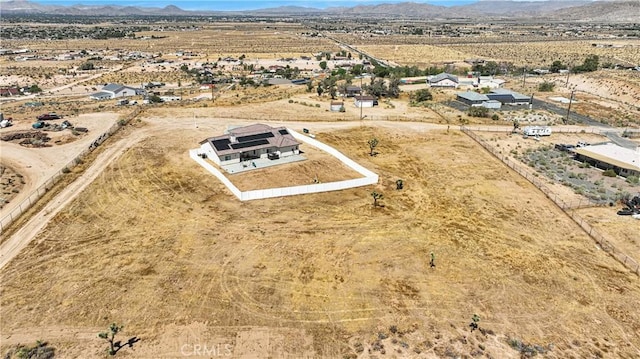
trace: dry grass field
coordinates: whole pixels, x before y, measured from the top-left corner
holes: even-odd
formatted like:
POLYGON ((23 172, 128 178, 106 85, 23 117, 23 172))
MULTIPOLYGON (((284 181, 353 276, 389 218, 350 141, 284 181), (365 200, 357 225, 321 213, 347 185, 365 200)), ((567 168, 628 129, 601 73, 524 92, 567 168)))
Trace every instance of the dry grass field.
POLYGON ((444 45, 444 47, 464 53, 471 53, 478 57, 499 61, 506 61, 511 62, 517 66, 549 66, 557 59, 570 66, 580 65, 588 54, 599 55, 601 63, 625 63, 636 64, 640 63, 640 40, 629 39, 622 41, 540 41, 536 42, 488 43, 458 44, 444 45), (593 47, 594 43, 616 44, 621 47, 593 47))
MULTIPOLYGON (((430 358, 464 356, 519 357, 518 344, 534 345, 549 358, 615 357, 628 358, 640 356, 640 316, 636 310, 640 289, 637 277, 596 247, 593 241, 528 182, 510 171, 460 132, 422 131, 416 125, 398 123, 393 129, 378 126, 316 132, 316 138, 331 145, 380 175, 379 186, 328 193, 240 203, 220 183, 187 158, 186 151, 203 138, 202 129, 165 130, 129 149, 50 223, 34 242, 1 272, 0 324, 3 329, 2 352, 13 345, 42 339, 57 348, 57 357, 101 357, 106 344, 95 335, 113 321, 126 325, 121 339, 137 336, 143 341, 117 355, 124 357, 180 357, 193 352, 193 345, 227 345, 235 357, 358 357, 385 356, 430 358), (374 209, 369 192, 374 189, 384 194, 383 207, 374 209), (368 156, 367 139, 379 138, 378 157, 368 156), (470 332, 468 325, 474 312, 480 316, 480 331, 470 332), (402 177, 406 189, 397 192, 394 181, 402 177), (436 268, 429 268, 429 252, 436 254, 436 268)), ((297 176, 295 165, 282 170, 282 176, 297 176)), ((216 124, 216 119, 201 119, 203 124, 216 124)))
MULTIPOLYGON (((236 58, 243 54, 250 58, 258 57, 265 58, 298 57, 324 51, 339 51, 334 42, 322 37, 304 37, 301 33, 310 31, 300 24, 275 22, 267 23, 245 23, 221 23, 201 24, 197 30, 185 31, 158 31, 136 32, 137 39, 110 39, 106 40, 82 39, 44 41, 38 40, 3 40, 3 46, 10 48, 22 48, 27 47, 43 53, 73 49, 107 49, 116 50, 139 51, 172 55, 179 51, 192 51, 198 54, 200 58, 215 61, 220 57, 232 56, 236 58), (157 37, 151 40, 151 36, 157 37)), ((182 25, 177 22, 176 26, 182 25)))
POLYGON ((398 64, 409 66, 416 66, 423 68, 445 63, 463 62, 467 58, 472 58, 475 56, 473 52, 464 52, 444 47, 429 45, 410 45, 402 44, 400 45, 358 45, 357 48, 376 57, 391 61, 398 64))
MULTIPOLYGON (((517 358, 535 352, 546 358, 640 358, 639 278, 606 253, 535 187, 484 151, 477 143, 454 129, 461 120, 484 124, 500 124, 491 120, 473 118, 441 103, 454 97, 454 91, 432 90, 436 101, 428 107, 409 107, 409 93, 422 85, 407 86, 399 99, 382 100, 376 108, 358 109, 345 99, 345 112, 329 112, 330 98, 298 86, 217 88, 212 102, 176 68, 181 61, 200 62, 245 55, 248 62, 341 50, 331 39, 301 36, 310 29, 294 23, 211 23, 196 31, 169 31, 135 34, 167 36, 159 39, 134 39, 114 40, 2 41, 5 48, 33 48, 44 54, 87 48, 159 53, 175 62, 171 68, 150 67, 144 62, 113 62, 124 69, 76 84, 90 75, 66 76, 60 72, 81 62, 10 62, 0 59, 1 84, 34 82, 51 91, 39 98, 3 103, 3 112, 17 119, 11 131, 29 128, 37 114, 54 111, 98 134, 131 110, 109 101, 90 101, 87 95, 100 83, 164 81, 186 101, 146 106, 142 119, 105 143, 103 154, 134 144, 61 210, 21 253, 0 270, 0 352, 4 354, 16 345, 48 340, 60 358, 105 358, 106 343, 96 336, 113 322, 125 325, 122 341, 136 335, 143 340, 117 354, 125 358, 166 358, 194 356, 195 345, 217 348, 209 355, 254 358, 488 357, 517 358), (187 152, 207 137, 217 135, 234 123, 258 122, 309 129, 318 138, 380 175, 379 185, 327 193, 245 202, 240 202, 218 181, 189 158, 187 152), (374 137, 380 141, 375 158, 369 155, 368 140, 374 137), (382 206, 374 209, 371 191, 383 192, 382 206), (174 54, 180 49, 199 53, 185 61, 174 54), (481 330, 470 332, 469 321, 478 313, 481 330), (24 107, 26 101, 43 101, 42 107, 24 107), (396 191, 395 180, 403 178, 405 189, 396 191), (93 112, 100 125, 82 117, 93 112), (430 252, 435 254, 436 268, 429 267, 430 252)), ((635 39, 618 48, 596 48, 586 41, 437 45, 409 44, 420 37, 335 35, 372 55, 404 65, 424 66, 478 57, 531 65, 547 65, 556 59, 575 65, 592 53, 601 55, 601 61, 639 61, 635 39)), ((639 91, 637 73, 602 71, 571 77, 571 86, 540 95, 535 89, 545 78, 561 84, 563 77, 541 77, 518 88, 520 79, 510 79, 509 87, 539 96, 567 95, 571 88, 579 91, 574 109, 611 117, 612 122, 637 120, 639 91)), ((325 182, 357 176, 323 153, 305 148, 307 161, 229 176, 243 190, 293 183, 325 182)), ((619 248, 638 258, 637 221, 615 216, 612 208, 588 208, 577 211, 619 248)), ((57 171, 53 164, 66 163, 87 137, 28 155, 57 171)), ((510 135, 482 134, 509 153, 541 144, 510 135)), ((11 171, 26 176, 25 193, 41 169, 10 165, 11 171)), ((553 137, 567 143, 599 140, 594 135, 582 134, 553 137)), ((548 184, 569 202, 580 197, 565 186, 548 184)))

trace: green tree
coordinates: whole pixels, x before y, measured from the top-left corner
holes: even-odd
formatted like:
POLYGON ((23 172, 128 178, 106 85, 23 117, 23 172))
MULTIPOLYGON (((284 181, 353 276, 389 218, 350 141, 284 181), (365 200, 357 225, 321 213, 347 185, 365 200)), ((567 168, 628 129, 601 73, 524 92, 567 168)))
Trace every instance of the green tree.
POLYGON ((93 63, 91 62, 86 62, 80 65, 80 70, 85 70, 83 71, 89 70, 93 70, 95 67, 93 63))
POLYGON ((567 69, 567 66, 563 64, 560 60, 555 60, 550 67, 549 71, 550 70, 553 73, 558 73, 561 71, 559 70, 563 70, 567 69))
POLYGON ((385 84, 384 79, 380 78, 372 78, 370 86, 366 86, 366 90, 368 94, 374 96, 378 97, 387 95, 388 92, 387 87, 385 84))
POLYGON ((374 202, 374 208, 378 206, 379 206, 378 201, 382 199, 384 197, 382 193, 379 193, 375 191, 371 192, 371 194, 373 198, 374 202))
POLYGON ((370 150, 370 156, 375 156, 376 152, 374 152, 374 149, 378 146, 379 142, 376 138, 372 138, 367 142, 369 146, 370 150))
POLYGON ((160 103, 164 101, 159 97, 160 96, 155 95, 152 95, 148 97, 148 99, 150 103, 160 103))
POLYGON ((388 87, 387 95, 390 97, 394 98, 398 98, 400 94, 400 90, 399 87, 400 83, 400 79, 395 77, 392 77, 389 82, 388 87))
POLYGON ((326 61, 322 61, 319 63, 319 67, 323 70, 325 70, 327 67, 327 63, 326 61))
POLYGON ((552 92, 554 89, 555 85, 553 82, 545 81, 538 85, 538 90, 541 92, 552 92))
POLYGON ((42 90, 37 84, 33 84, 35 85, 30 86, 29 91, 31 93, 38 93, 42 92, 42 90))
POLYGON ((421 89, 414 92, 410 95, 411 101, 412 103, 416 104, 431 100, 433 99, 433 95, 431 93, 428 89, 421 89))
POLYGON ((599 66, 599 56, 597 55, 589 55, 584 60, 582 65, 577 66, 572 69, 572 71, 576 73, 585 72, 592 72, 597 70, 599 66))
POLYGON ((324 88, 323 88, 322 84, 318 84, 317 89, 316 88, 318 96, 322 96, 323 92, 324 92, 324 88))

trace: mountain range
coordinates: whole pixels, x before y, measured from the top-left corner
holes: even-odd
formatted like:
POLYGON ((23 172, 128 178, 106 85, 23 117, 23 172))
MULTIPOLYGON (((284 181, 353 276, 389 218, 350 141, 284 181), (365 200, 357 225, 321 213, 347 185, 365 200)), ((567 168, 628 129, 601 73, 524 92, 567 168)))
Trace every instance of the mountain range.
POLYGON ((479 1, 471 4, 447 7, 413 2, 371 5, 361 5, 350 7, 331 7, 323 9, 297 6, 288 6, 242 11, 208 11, 204 10, 190 11, 171 5, 162 8, 109 5, 74 5, 70 6, 46 5, 26 0, 6 0, 0 2, 0 14, 42 14, 98 16, 134 16, 138 15, 157 16, 195 16, 234 15, 259 16, 295 16, 316 15, 342 17, 360 17, 365 16, 382 18, 387 17, 396 17, 430 19, 500 19, 509 18, 575 21, 619 22, 637 22, 640 18, 640 0, 607 0, 601 1, 579 0, 551 1, 526 1, 492 0, 479 1))

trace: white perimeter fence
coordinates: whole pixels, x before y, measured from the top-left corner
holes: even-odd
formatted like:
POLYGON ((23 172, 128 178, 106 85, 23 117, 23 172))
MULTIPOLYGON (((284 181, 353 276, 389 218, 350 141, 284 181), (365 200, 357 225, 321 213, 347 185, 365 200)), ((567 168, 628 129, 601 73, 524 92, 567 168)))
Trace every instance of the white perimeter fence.
POLYGON ((332 155, 349 167, 365 177, 360 178, 334 182, 306 185, 255 190, 242 192, 219 170, 204 159, 199 156, 200 149, 194 149, 189 151, 190 157, 219 179, 222 183, 226 185, 235 196, 242 201, 279 197, 290 196, 304 194, 326 192, 364 186, 378 183, 378 175, 367 169, 349 158, 335 149, 321 142, 301 134, 290 129, 286 130, 295 138, 300 141, 324 151, 332 155))

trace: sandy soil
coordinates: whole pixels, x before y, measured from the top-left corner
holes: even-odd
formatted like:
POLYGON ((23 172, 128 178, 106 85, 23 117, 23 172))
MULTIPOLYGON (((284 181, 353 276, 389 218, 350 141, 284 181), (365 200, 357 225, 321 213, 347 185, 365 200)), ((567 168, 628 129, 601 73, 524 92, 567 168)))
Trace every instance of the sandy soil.
MULTIPOLYGON (((24 177, 25 184, 19 194, 15 196, 11 202, 0 210, 0 216, 5 216, 43 184, 86 149, 99 136, 116 123, 119 114, 111 113, 96 113, 63 118, 76 126, 89 128, 89 132, 78 137, 73 141, 65 141, 61 144, 56 144, 57 140, 70 135, 68 130, 57 132, 47 132, 52 138, 52 147, 34 148, 28 148, 15 143, 2 141, 2 156, 0 163, 16 170, 24 177)), ((2 129, 0 135, 15 131, 24 131, 30 129, 30 122, 15 122, 14 126, 2 129)), ((58 124, 62 120, 50 121, 58 124)))
MULTIPOLYGON (((66 197, 70 204, 51 216, 51 221, 21 253, 1 271, 0 308, 4 350, 17 342, 49 340, 61 357, 100 357, 105 344, 90 334, 114 321, 126 325, 121 339, 137 336, 143 341, 117 354, 126 357, 181 357, 196 344, 228 345, 233 357, 328 356, 370 357, 382 351, 404 357, 440 357, 481 352, 494 357, 519 357, 507 338, 541 346, 551 358, 603 356, 632 357, 639 354, 640 318, 635 310, 640 284, 620 264, 595 247, 591 240, 528 182, 508 170, 458 131, 428 131, 433 125, 391 122, 360 127, 359 123, 312 123, 319 138, 381 175, 380 185, 331 193, 240 203, 219 183, 187 158, 186 151, 203 138, 223 129, 233 120, 200 117, 198 128, 170 114, 148 118, 148 124, 113 144, 117 160, 105 169, 86 172, 97 177, 83 192, 79 189, 66 197), (380 140, 378 157, 367 156, 366 140, 374 136, 380 140), (467 325, 473 312, 480 315, 482 331, 470 332, 467 325), (374 210, 369 190, 384 192, 383 207, 374 210), (429 251, 436 252, 436 269, 429 268, 429 251), (395 191, 395 179, 405 180, 405 190, 395 191), (40 328, 29 336, 29 328, 40 328)), ((309 125, 292 123, 294 129, 309 125)))
MULTIPOLYGON (((176 108, 163 105, 146 111, 145 126, 127 128, 76 181, 62 191, 0 248, 0 348, 2 352, 19 343, 50 342, 59 357, 103 358, 106 344, 95 335, 114 321, 126 326, 119 340, 137 336, 143 340, 117 356, 150 358, 194 356, 197 345, 211 356, 249 357, 362 357, 385 356, 430 358, 480 356, 519 358, 518 343, 537 345, 547 358, 640 357, 640 316, 637 309, 640 286, 637 277, 605 253, 576 225, 532 185, 481 149, 474 141, 445 124, 462 114, 436 105, 432 108, 408 108, 405 98, 369 110, 346 106, 346 113, 329 113, 329 99, 292 86, 221 92, 215 103, 189 103, 176 108), (380 175, 379 185, 329 193, 240 203, 226 188, 189 159, 186 152, 204 138, 221 133, 230 124, 239 125, 257 122, 311 129, 316 136, 380 175), (367 139, 379 138, 378 157, 368 156, 367 139), (373 208, 370 191, 383 192, 382 207, 373 208), (468 331, 472 314, 481 315, 480 331, 468 331), (436 268, 429 268, 429 252, 436 254, 436 268), (395 180, 404 179, 405 190, 396 191, 395 180)), ((318 51, 335 51, 335 44, 323 38, 300 43, 300 27, 287 24, 253 24, 242 30, 217 24, 195 38, 194 32, 169 32, 163 41, 126 40, 122 47, 154 51, 205 49, 196 60, 246 54, 248 59, 294 57, 318 51)), ((91 114, 79 116, 70 122, 90 128, 89 137, 46 149, 29 149, 2 143, 2 165, 16 169, 25 179, 24 195, 62 168, 119 116, 96 102, 91 114)), ((594 208, 581 212, 628 251, 637 251, 633 227, 594 208)), ((93 85, 53 75, 48 101, 87 94, 93 85)), ((498 47, 452 46, 452 55, 491 56, 491 48, 501 52, 501 57, 525 56, 506 45, 498 47)), ((287 166, 250 179, 272 184, 280 177, 307 178, 309 167, 287 166)), ((116 75, 95 74, 94 81, 146 78, 141 64, 116 75)), ((621 104, 635 97, 617 102, 612 83, 603 94, 591 94, 600 101, 621 104)), ((499 139, 509 151, 527 146, 522 139, 499 139)), ((38 79, 57 71, 56 64, 38 73, 38 79)), ((92 40, 91 47, 104 48, 111 43, 92 40)), ((30 126, 31 117, 23 117, 15 126, 30 126)), ((598 79, 584 78, 597 90, 598 79)), ((319 160, 319 167, 328 168, 334 164, 319 160)), ((38 44, 51 48, 63 44, 38 44)), ((78 105, 67 98, 67 107, 78 105)))

